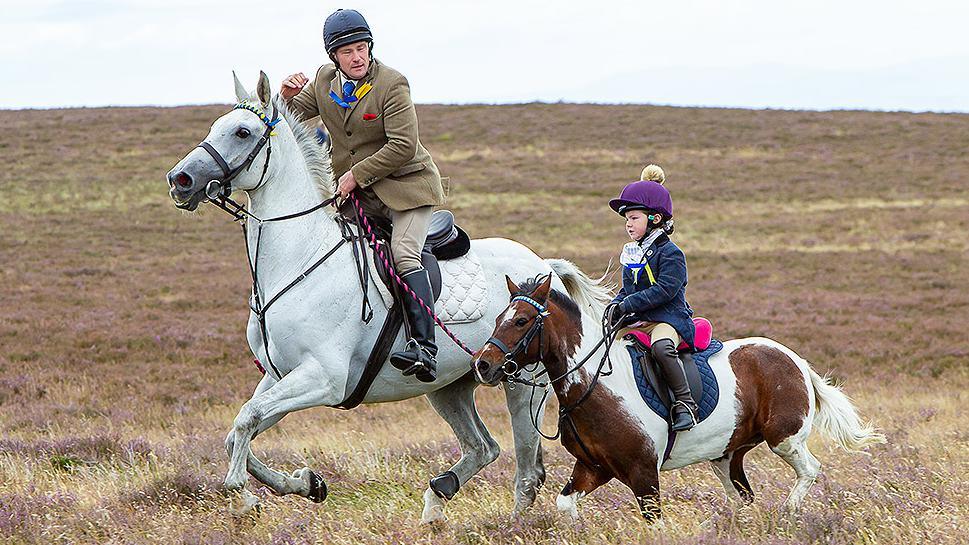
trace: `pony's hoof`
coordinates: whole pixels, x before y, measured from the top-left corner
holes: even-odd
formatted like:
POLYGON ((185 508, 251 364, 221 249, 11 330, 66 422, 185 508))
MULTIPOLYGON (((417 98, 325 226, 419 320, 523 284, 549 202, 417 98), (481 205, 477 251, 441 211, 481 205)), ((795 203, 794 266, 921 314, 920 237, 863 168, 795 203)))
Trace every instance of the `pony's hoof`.
POLYGON ((445 500, 441 498, 429 487, 424 494, 424 507, 421 518, 421 523, 426 524, 445 523, 447 520, 444 510, 445 500))
POLYGON ((556 507, 559 512, 568 516, 574 521, 578 520, 579 516, 576 499, 570 494, 569 496, 561 495, 557 496, 556 501, 556 507))

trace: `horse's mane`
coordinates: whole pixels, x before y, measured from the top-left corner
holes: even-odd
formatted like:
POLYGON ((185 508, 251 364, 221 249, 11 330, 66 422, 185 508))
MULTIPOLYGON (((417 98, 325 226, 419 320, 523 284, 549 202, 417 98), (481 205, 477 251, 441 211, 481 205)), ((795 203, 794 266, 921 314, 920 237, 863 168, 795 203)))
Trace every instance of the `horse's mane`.
MULTIPOLYGON (((549 292, 549 298, 567 314, 570 319, 581 324, 582 318, 582 313, 576 302, 567 295, 553 288, 549 292)), ((519 285, 519 290, 511 296, 516 296, 520 295, 529 296, 541 285, 545 278, 544 274, 528 279, 519 285)))
POLYGON ((328 149, 321 145, 318 141, 314 130, 303 123, 297 114, 289 109, 285 101, 277 94, 273 99, 280 115, 284 119, 293 132, 310 174, 324 199, 330 198, 335 192, 335 186, 328 149))

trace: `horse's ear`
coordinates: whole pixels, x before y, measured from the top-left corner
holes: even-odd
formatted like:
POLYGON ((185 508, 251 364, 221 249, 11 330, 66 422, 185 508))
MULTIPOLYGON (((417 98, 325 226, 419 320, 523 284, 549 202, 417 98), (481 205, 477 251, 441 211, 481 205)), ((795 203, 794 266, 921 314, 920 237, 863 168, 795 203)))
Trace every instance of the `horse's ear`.
POLYGON ((547 299, 550 291, 551 285, 551 281, 552 277, 550 273, 541 284, 535 289, 531 295, 532 298, 538 301, 544 303, 547 299))
POLYGON ((262 71, 260 71, 259 81, 257 85, 257 95, 259 100, 264 107, 268 107, 270 105, 271 95, 271 90, 268 76, 262 71))
POLYGON ((505 275, 507 286, 510 294, 514 294, 520 291, 519 287, 516 285, 508 275, 505 275))
POLYGON ((246 90, 241 82, 238 78, 234 70, 232 72, 233 76, 236 98, 238 102, 242 102, 249 99, 249 94, 246 90))

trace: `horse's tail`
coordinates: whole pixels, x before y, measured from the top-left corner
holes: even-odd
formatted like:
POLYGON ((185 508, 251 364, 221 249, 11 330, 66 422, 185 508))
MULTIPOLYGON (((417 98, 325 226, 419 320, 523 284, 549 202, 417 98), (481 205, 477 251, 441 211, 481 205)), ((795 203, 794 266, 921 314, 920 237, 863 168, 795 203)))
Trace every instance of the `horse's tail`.
POLYGON ((885 436, 877 431, 871 423, 863 423, 850 399, 844 394, 840 388, 832 383, 829 377, 822 377, 809 367, 810 378, 815 394, 817 409, 814 418, 814 426, 838 443, 841 447, 850 452, 861 452, 870 445, 887 442, 885 436))
POLYGON ((583 272, 573 263, 564 259, 547 259, 545 260, 562 281, 569 295, 584 312, 588 313, 597 320, 601 318, 607 304, 612 298, 612 286, 605 282, 606 274, 597 279, 592 279, 583 272))

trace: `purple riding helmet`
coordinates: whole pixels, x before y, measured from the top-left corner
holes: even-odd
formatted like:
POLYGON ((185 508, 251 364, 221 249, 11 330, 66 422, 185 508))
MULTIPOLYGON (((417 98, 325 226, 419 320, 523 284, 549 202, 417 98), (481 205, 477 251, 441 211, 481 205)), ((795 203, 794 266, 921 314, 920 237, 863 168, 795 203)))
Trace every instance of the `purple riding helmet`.
POLYGON ((653 181, 636 181, 625 186, 618 198, 609 201, 609 206, 620 215, 632 210, 650 210, 662 213, 666 219, 672 218, 672 200, 670 194, 663 184, 653 181))

